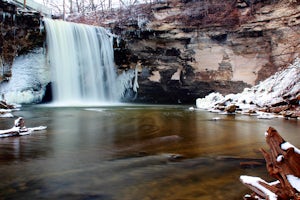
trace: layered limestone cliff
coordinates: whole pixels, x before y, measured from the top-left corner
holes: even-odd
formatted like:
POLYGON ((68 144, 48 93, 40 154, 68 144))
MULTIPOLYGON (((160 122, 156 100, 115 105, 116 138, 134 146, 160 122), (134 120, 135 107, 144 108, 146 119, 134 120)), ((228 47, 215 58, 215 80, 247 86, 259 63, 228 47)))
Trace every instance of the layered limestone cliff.
POLYGON ((37 47, 42 47, 45 40, 45 34, 41 30, 41 15, 37 12, 19 9, 14 5, 6 1, 1 0, 0 3, 0 83, 4 80, 8 80, 11 76, 11 68, 14 60, 16 56, 22 54, 27 53, 37 47))
MULTIPOLYGON (((203 97, 212 92, 219 92, 224 94, 241 92, 245 87, 253 86, 286 66, 299 56, 300 44, 300 0, 234 0, 230 1, 212 0, 175 0, 171 1, 158 1, 152 4, 138 5, 112 11, 90 13, 70 20, 108 27, 117 36, 115 44, 115 61, 121 74, 124 70, 137 68, 139 88, 137 94, 133 91, 128 91, 123 101, 129 101, 153 103, 194 103, 197 98, 203 97)), ((11 77, 11 65, 15 56, 31 50, 38 46, 42 46, 46 37, 40 28, 40 20, 41 16, 37 13, 25 12, 4 1, 0 1, 0 23, 1 27, 0 48, 0 63, 1 81, 11 77)))
POLYGON ((224 94, 241 92, 245 87, 254 85, 268 77, 289 64, 300 54, 300 2, 295 0, 249 0, 245 1, 239 0, 235 1, 207 0, 198 1, 190 0, 176 0, 174 1, 162 1, 152 4, 134 6, 113 12, 103 12, 75 19, 75 21, 100 25, 111 28, 112 32, 119 36, 119 40, 115 47, 115 61, 121 70, 138 67, 139 73, 139 89, 134 101, 141 102, 164 103, 193 103, 197 97, 202 97, 213 91, 224 94), (98 16, 96 21, 94 16, 98 16))

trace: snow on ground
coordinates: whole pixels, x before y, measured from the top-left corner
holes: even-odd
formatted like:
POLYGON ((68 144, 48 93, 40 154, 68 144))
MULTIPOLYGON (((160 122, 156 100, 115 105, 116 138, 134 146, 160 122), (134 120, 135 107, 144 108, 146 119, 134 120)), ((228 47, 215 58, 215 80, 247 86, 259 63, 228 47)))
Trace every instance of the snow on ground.
MULTIPOLYGON (((235 105, 239 107, 242 111, 248 113, 253 110, 258 110, 261 108, 278 104, 285 101, 291 97, 295 97, 300 94, 300 60, 298 57, 295 62, 284 70, 278 72, 272 76, 267 79, 263 81, 259 84, 251 88, 245 88, 242 93, 235 94, 231 94, 224 96, 218 93, 212 93, 204 98, 198 98, 196 101, 196 107, 199 109, 203 109, 212 110, 217 108, 220 104, 224 106, 235 105)), ((270 114, 265 114, 260 115, 260 118, 270 118, 273 116, 270 114)))

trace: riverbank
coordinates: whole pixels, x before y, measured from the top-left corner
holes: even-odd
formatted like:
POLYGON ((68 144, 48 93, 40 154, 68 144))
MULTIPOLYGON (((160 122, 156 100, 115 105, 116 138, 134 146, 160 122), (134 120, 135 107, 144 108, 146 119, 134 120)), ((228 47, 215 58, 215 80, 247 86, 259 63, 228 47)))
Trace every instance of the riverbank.
POLYGON ((215 112, 228 113, 238 113, 250 115, 257 115, 261 118, 268 118, 279 117, 300 119, 300 109, 299 105, 300 97, 300 60, 299 58, 294 61, 294 63, 283 70, 278 72, 264 81, 260 82, 259 84, 251 88, 247 88, 241 93, 235 94, 231 94, 224 96, 218 93, 212 93, 203 98, 198 98, 196 101, 196 107, 199 109, 204 109, 215 112))

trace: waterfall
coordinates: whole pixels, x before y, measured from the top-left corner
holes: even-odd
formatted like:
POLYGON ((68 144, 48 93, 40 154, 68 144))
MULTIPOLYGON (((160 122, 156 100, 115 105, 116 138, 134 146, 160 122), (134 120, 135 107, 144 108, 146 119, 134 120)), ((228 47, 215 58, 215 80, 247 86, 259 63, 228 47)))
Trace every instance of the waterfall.
POLYGON ((101 103, 118 102, 119 99, 123 91, 119 91, 117 84, 117 76, 114 64, 113 43, 113 36, 106 30, 104 28, 81 24, 72 23, 59 20, 44 19, 47 37, 47 43, 48 55, 52 76, 52 88, 54 104, 55 103, 67 105, 76 104, 101 103))

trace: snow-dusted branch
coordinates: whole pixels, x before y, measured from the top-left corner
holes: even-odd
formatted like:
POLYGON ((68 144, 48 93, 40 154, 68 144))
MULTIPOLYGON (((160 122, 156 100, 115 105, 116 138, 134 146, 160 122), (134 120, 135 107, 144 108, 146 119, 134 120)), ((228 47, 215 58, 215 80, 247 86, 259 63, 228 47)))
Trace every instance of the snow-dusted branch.
POLYGON ((27 135, 32 133, 34 131, 39 131, 44 130, 48 127, 44 126, 42 126, 36 127, 28 128, 25 126, 25 122, 24 118, 20 117, 14 121, 14 126, 12 128, 4 130, 0 130, 0 138, 6 137, 17 136, 27 135))

